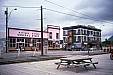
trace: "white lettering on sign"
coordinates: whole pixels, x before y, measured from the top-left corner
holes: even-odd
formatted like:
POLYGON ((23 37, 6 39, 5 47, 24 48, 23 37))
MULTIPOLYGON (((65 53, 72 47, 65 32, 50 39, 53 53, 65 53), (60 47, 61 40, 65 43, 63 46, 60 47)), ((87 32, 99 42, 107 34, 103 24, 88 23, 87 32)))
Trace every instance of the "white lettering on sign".
MULTIPOLYGON (((27 30, 15 29, 9 29, 9 36, 12 37, 23 37, 36 38, 41 38, 41 32, 30 30, 29 31, 27 30)), ((46 32, 43 33, 44 38, 48 38, 48 33, 46 32)))
MULTIPOLYGON (((30 35, 30 33, 26 32, 18 32, 17 36, 25 36, 30 37, 30 35)), ((39 37, 40 34, 38 33, 32 33, 31 37, 32 36, 33 37, 39 37)))

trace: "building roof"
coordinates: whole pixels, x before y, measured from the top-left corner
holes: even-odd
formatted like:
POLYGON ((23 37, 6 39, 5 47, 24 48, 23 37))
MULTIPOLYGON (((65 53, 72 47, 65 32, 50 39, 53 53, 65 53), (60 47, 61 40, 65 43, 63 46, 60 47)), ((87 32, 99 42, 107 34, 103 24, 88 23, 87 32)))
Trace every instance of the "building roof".
POLYGON ((51 25, 47 25, 47 28, 58 29, 60 30, 60 26, 51 25))
POLYGON ((73 29, 82 28, 92 30, 101 31, 101 29, 98 29, 93 26, 87 25, 89 26, 80 25, 75 26, 65 27, 61 28, 64 30, 73 29))

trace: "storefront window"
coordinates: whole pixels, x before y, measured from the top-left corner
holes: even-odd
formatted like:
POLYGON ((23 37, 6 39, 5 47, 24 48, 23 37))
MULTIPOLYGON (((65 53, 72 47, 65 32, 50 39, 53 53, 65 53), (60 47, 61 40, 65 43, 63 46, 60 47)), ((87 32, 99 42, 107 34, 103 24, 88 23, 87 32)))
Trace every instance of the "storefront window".
POLYGON ((52 32, 49 33, 49 38, 52 39, 52 32))
POLYGON ((59 39, 59 33, 56 33, 56 39, 59 39))
POLYGON ((33 47, 37 47, 36 46, 37 39, 33 39, 33 47))
POLYGON ((9 38, 9 42, 7 43, 9 43, 9 47, 16 47, 16 38, 9 38))
POLYGON ((50 47, 52 47, 52 41, 48 41, 49 48, 50 47))
POLYGON ((30 47, 29 44, 30 46, 31 39, 30 38, 26 38, 25 41, 25 47, 30 47))
POLYGON ((17 38, 17 42, 24 42, 24 38, 17 38))

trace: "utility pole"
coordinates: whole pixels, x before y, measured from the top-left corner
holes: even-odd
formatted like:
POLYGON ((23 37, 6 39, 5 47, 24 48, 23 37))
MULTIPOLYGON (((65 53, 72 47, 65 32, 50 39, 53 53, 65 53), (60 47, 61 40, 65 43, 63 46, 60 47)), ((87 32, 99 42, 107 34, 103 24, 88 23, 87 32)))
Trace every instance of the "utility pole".
POLYGON ((43 9, 41 5, 41 55, 45 55, 43 53, 43 9))
POLYGON ((8 29, 8 9, 7 7, 5 12, 6 18, 6 53, 9 51, 7 50, 8 48, 7 49, 8 44, 7 46, 8 42, 8 37, 7 36, 8 32, 7 27, 8 29))

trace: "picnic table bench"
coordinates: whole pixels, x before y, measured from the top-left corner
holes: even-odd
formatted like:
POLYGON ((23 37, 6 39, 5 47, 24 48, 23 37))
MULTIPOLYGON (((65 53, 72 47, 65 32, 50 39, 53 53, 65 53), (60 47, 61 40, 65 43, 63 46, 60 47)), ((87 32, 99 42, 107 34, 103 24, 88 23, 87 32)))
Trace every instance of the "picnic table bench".
POLYGON ((84 57, 72 57, 62 58, 61 57, 60 62, 56 63, 58 65, 57 68, 58 70, 60 66, 61 65, 68 66, 66 67, 72 66, 76 67, 83 66, 86 68, 87 68, 87 66, 91 65, 89 64, 94 65, 92 66, 96 69, 95 63, 96 64, 98 64, 98 62, 92 62, 92 58, 90 57, 86 57, 82 56, 84 57))

